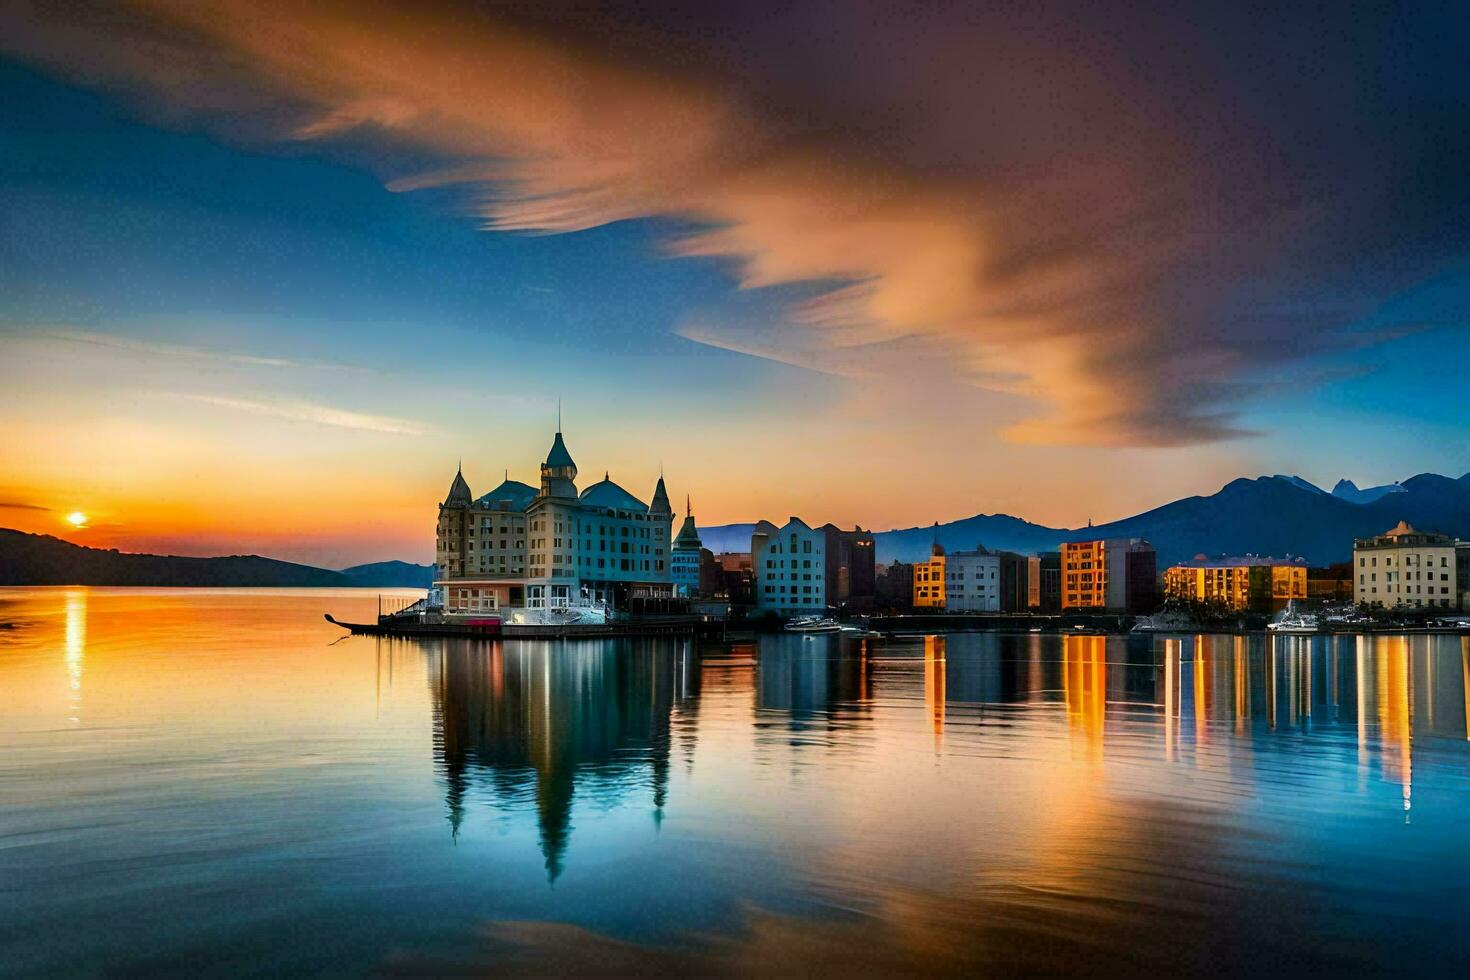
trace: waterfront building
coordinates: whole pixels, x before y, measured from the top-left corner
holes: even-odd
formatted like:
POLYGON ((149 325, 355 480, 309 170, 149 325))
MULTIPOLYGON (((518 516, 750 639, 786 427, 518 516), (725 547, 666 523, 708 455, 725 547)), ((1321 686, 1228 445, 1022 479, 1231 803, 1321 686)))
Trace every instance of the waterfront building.
POLYGON ((713 588, 706 589, 703 579, 708 574, 703 571, 703 555, 710 554, 702 545, 692 513, 692 504, 686 496, 686 515, 678 535, 673 542, 670 554, 671 580, 677 596, 690 597, 712 594, 713 588))
POLYGON ((751 552, 724 552, 712 557, 718 571, 718 591, 726 597, 732 605, 751 605, 754 601, 754 584, 753 561, 751 552))
POLYGON ((1041 561, 1039 556, 1029 556, 1027 560, 1027 609, 1033 611, 1040 609, 1041 579, 1041 561))
POLYGON ((1374 537, 1355 540, 1353 553, 1354 599, 1357 603, 1393 608, 1457 608, 1460 604, 1458 576, 1457 543, 1454 538, 1441 534, 1421 532, 1401 520, 1394 528, 1374 537))
POLYGON ((544 608, 566 606, 580 599, 604 602, 613 608, 626 608, 633 599, 669 597, 672 589, 669 549, 673 515, 661 476, 647 505, 607 477, 578 493, 575 482, 578 471, 561 434, 558 430, 540 472, 540 489, 509 479, 475 499, 460 469, 439 511, 436 533, 435 587, 443 592, 446 608, 452 612, 486 612, 508 607, 544 608))
POLYGON ((1037 557, 1040 581, 1039 588, 1039 611, 1044 614, 1058 614, 1062 607, 1062 575, 1060 551, 1041 552, 1037 557))
POLYGON ((820 614, 827 608, 825 558, 826 534, 821 528, 815 529, 794 516, 780 529, 768 521, 757 522, 752 535, 752 559, 756 607, 759 612, 781 615, 820 614))
POLYGON ((882 610, 906 610, 912 607, 914 565, 896 560, 878 570, 875 580, 876 606, 882 610))
POLYGON ((1456 545, 1457 586, 1460 609, 1470 610, 1470 541, 1458 541, 1456 545))
POLYGON ((1308 598, 1307 566, 1303 560, 1250 556, 1208 558, 1200 555, 1189 561, 1171 567, 1164 572, 1165 593, 1168 598, 1198 602, 1220 602, 1232 609, 1265 612, 1280 610, 1291 600, 1308 598))
POLYGON ((825 536, 825 582, 827 603, 836 609, 863 612, 870 611, 874 604, 876 579, 874 539, 872 533, 857 527, 852 531, 843 530, 828 522, 821 529, 825 536))
POLYGON ((1327 602, 1352 602, 1354 597, 1354 580, 1351 562, 1340 562, 1324 567, 1315 567, 1307 569, 1307 595, 1309 599, 1327 602))
POLYGON ((978 544, 976 550, 951 552, 945 556, 945 610, 952 613, 979 612, 1024 612, 1029 606, 1029 562, 1027 558, 1012 552, 990 550, 978 544))
POLYGON ((1013 552, 1001 551, 996 553, 1000 560, 1000 611, 1012 613, 1025 612, 1029 609, 1029 561, 1027 557, 1013 552))
POLYGON ((1000 556, 978 544, 976 549, 971 551, 955 551, 944 556, 944 608, 950 613, 984 612, 1000 612, 1000 556))
POLYGON ((1101 611, 1138 614, 1151 612, 1157 602, 1157 578, 1155 550, 1146 540, 1135 538, 1116 538, 1064 543, 1061 550, 1062 606, 1065 610, 1101 611))
POLYGON ((913 563, 913 582, 912 607, 922 610, 941 610, 945 609, 946 595, 945 591, 946 555, 944 547, 936 541, 931 548, 931 555, 929 560, 913 563))

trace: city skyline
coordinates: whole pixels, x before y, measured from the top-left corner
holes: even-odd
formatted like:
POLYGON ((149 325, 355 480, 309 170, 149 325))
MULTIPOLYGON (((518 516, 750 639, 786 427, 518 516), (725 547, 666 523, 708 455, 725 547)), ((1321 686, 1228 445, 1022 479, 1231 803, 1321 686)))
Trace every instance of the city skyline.
POLYGON ((1063 7, 1022 15, 868 4, 820 6, 744 23, 720 11, 458 13, 450 7, 220 5, 207 22, 179 3, 0 9, 0 205, 0 526, 57 534, 79 544, 181 554, 259 553, 330 565, 431 555, 434 509, 459 458, 477 490, 541 454, 562 402, 568 441, 584 467, 642 489, 665 471, 674 499, 693 493, 703 526, 788 516, 885 530, 996 512, 1062 528, 1108 521, 1259 473, 1374 484, 1470 468, 1464 405, 1431 393, 1466 376, 1470 185, 1454 115, 1470 80, 1456 52, 1453 7, 1422 7, 1410 26, 1388 13, 1284 11, 1267 37, 1246 14, 1205 10, 1186 22, 1063 7))

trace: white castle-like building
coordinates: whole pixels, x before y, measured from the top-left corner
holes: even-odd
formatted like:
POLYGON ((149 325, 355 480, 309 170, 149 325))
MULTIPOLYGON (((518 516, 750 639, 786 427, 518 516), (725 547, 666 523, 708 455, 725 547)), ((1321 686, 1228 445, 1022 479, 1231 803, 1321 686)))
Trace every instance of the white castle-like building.
POLYGON ((447 613, 492 612, 507 608, 554 609, 582 602, 602 603, 613 609, 627 609, 630 599, 671 597, 670 547, 673 516, 662 475, 655 486, 651 503, 645 504, 607 477, 579 493, 576 486, 577 468, 558 429, 540 473, 540 489, 510 479, 476 499, 460 469, 439 509, 436 538, 435 587, 441 590, 447 613))

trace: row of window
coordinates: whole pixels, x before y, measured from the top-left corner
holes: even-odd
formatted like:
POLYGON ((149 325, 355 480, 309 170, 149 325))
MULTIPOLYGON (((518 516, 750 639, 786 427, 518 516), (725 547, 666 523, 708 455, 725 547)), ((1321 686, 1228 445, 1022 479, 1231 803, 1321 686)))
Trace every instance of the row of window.
MULTIPOLYGON (((1403 557, 1402 565, 1434 565, 1434 560, 1436 556, 1428 554, 1420 556, 1409 554, 1403 557), (1416 562, 1416 557, 1420 559, 1416 562)), ((1374 556, 1359 556, 1360 567, 1377 567, 1378 559, 1375 554, 1374 556)), ((1439 555, 1439 568, 1449 567, 1449 555, 1439 555)), ((1387 566, 1392 566, 1394 561, 1394 555, 1386 555, 1383 562, 1387 566)))

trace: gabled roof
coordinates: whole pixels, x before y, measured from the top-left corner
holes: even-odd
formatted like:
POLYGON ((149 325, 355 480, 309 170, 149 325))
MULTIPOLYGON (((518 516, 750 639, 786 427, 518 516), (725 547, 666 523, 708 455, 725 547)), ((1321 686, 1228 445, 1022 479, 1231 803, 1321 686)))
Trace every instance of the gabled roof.
POLYGON ((617 510, 628 510, 646 514, 650 508, 629 492, 606 477, 603 480, 586 488, 580 495, 579 499, 584 505, 617 510))
POLYGON ((524 511, 537 494, 536 489, 522 482, 506 479, 498 487, 475 500, 475 506, 494 509, 494 505, 505 502, 511 510, 524 511))

